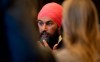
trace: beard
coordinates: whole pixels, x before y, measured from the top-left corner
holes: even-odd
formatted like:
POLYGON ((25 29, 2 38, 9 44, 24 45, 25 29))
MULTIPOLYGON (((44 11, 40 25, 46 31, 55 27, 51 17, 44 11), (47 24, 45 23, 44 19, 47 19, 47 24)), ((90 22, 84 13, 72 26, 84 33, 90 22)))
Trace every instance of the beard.
POLYGON ((40 39, 41 43, 43 40, 47 41, 47 42, 51 49, 52 49, 54 45, 58 42, 59 32, 58 34, 58 30, 57 28, 53 35, 50 35, 48 32, 44 31, 40 34, 40 39))
POLYGON ((49 42, 50 34, 45 31, 43 31, 40 36, 42 38, 39 40, 43 41, 43 40, 47 41, 47 44, 49 42))

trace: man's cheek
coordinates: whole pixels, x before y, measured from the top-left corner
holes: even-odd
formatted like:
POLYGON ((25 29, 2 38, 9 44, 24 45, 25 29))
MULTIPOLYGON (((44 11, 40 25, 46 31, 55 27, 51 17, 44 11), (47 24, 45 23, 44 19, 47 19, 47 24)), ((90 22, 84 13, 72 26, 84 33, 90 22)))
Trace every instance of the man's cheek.
POLYGON ((41 30, 38 31, 41 33, 41 30))
POLYGON ((53 35, 54 34, 54 30, 50 30, 50 34, 53 35))
POLYGON ((43 30, 41 29, 39 29, 39 31, 41 34, 43 30))

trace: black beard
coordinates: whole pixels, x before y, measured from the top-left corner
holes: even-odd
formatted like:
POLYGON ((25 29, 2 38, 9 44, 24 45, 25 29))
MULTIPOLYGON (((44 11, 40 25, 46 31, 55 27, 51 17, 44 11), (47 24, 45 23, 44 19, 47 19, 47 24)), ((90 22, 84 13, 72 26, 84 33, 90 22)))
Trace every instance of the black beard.
POLYGON ((58 41, 59 36, 58 29, 57 29, 54 34, 55 35, 50 36, 50 34, 45 31, 42 32, 40 36, 41 36, 41 40, 40 41, 46 40, 51 49, 53 49, 53 47, 58 41), (46 34, 48 36, 46 37, 42 37, 43 34, 46 34))

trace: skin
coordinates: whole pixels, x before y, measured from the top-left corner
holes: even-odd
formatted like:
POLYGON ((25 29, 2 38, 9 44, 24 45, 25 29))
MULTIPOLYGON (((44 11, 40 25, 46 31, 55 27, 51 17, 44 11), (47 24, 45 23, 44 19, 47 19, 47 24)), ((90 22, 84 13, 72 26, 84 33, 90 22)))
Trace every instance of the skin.
POLYGON ((44 30, 45 31, 50 34, 51 37, 55 32, 58 26, 57 25, 53 20, 47 17, 42 17, 44 18, 39 19, 38 23, 39 31, 41 34, 44 30))

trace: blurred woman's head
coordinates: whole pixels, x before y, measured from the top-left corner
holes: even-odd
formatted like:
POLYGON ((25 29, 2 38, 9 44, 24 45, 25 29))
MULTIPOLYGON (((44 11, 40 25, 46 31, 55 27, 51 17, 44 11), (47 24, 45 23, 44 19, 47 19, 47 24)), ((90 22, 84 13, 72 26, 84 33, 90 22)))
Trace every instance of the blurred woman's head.
POLYGON ((81 57, 84 57, 88 59, 88 58, 91 59, 92 59, 93 52, 94 52, 96 48, 95 48, 98 36, 99 36, 99 32, 98 19, 97 11, 92 1, 90 0, 68 0, 64 2, 63 5, 64 8, 63 11, 64 9, 63 14, 63 24, 64 34, 63 32, 64 36, 63 34, 64 38, 63 39, 66 47, 75 53, 79 54, 81 57), (89 56, 90 54, 90 58, 89 56))
POLYGON ((87 41, 84 43, 89 43, 87 42, 88 40, 90 44, 93 40, 94 42, 97 37, 99 32, 98 22, 98 18, 95 6, 94 5, 90 0, 78 0, 72 1, 74 0, 70 0, 66 2, 65 2, 63 6, 64 6, 63 19, 64 34, 64 37, 66 37, 66 35, 71 42, 69 43, 73 44, 77 43, 79 39, 77 38, 81 38, 85 40, 83 41, 87 41))

